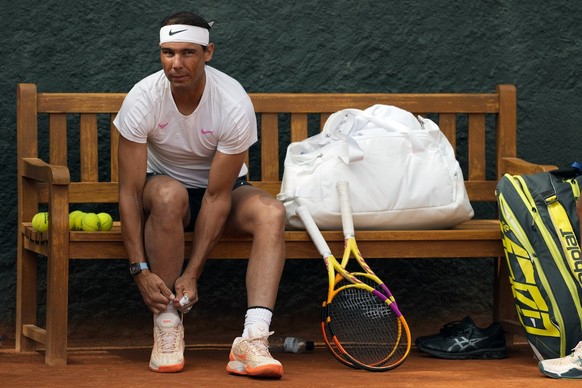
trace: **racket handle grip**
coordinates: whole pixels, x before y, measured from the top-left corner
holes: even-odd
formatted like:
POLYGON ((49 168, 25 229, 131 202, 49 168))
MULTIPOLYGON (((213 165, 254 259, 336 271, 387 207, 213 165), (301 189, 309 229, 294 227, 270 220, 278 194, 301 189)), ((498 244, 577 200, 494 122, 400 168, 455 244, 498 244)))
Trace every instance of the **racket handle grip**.
POLYGON ((331 256, 331 251, 329 247, 318 228, 309 211, 306 206, 302 205, 296 209, 296 213, 302 221, 304 225, 314 244, 321 255, 325 258, 331 256))
POLYGON ((350 203, 349 192, 349 183, 346 181, 338 181, 336 184, 336 188, 338 193, 342 223, 343 232, 346 239, 355 236, 355 232, 354 228, 352 210, 350 203))

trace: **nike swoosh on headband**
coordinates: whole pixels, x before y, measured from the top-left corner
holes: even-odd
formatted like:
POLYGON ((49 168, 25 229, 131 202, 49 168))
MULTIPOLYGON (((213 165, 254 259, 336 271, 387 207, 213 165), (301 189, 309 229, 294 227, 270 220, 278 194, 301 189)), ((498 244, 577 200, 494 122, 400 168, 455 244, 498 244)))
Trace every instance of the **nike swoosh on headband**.
POLYGON ((172 36, 179 33, 186 31, 186 29, 184 29, 182 30, 174 31, 170 30, 169 33, 170 36, 172 36))
POLYGON ((160 27, 160 44, 171 42, 187 42, 201 45, 208 46, 209 42, 209 30, 206 28, 196 26, 177 24, 160 27))

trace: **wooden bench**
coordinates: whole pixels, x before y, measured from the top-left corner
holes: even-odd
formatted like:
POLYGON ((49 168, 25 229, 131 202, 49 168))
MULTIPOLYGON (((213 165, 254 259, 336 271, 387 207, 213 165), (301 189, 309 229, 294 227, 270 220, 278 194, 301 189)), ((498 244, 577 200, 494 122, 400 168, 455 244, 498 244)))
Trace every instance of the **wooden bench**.
MULTIPOLYGON (((122 259, 126 257, 118 221, 109 232, 68 231, 68 215, 70 208, 81 204, 108 204, 115 207, 118 200, 117 131, 111 123, 125 96, 120 93, 38 93, 35 84, 19 84, 17 88, 18 235, 16 345, 17 351, 34 351, 40 343, 45 346, 45 363, 55 365, 67 363, 67 348, 69 259, 122 259), (37 320, 37 263, 47 259, 46 323, 44 328, 39 327, 37 320), (50 212, 50 231, 43 233, 34 232, 30 219, 43 207, 50 212)), ((394 105, 415 113, 424 114, 436 121, 452 144, 465 171, 466 187, 472 203, 495 202, 494 192, 497 180, 504 173, 530 173, 548 170, 550 166, 534 165, 516 157, 516 88, 512 85, 498 85, 495 93, 472 94, 294 94, 256 93, 251 95, 259 120, 260 142, 250 150, 251 171, 250 178, 253 184, 275 195, 279 192, 283 158, 289 141, 298 141, 316 133, 331 113, 346 108, 366 108, 374 104, 394 105)), ((498 268, 493 318, 501 321, 508 333, 521 334, 521 329, 513 319, 514 307, 505 269, 499 226, 497 219, 474 219, 450 230, 403 230, 357 231, 359 247, 368 258, 497 258, 498 268)), ((315 258, 320 257, 305 231, 286 231, 287 257, 291 259, 315 258)), ((223 236, 212 253, 212 258, 248 259, 251 239, 223 236)), ((343 234, 339 231, 328 231, 323 233, 333 250, 339 252, 343 249, 343 234)), ((191 233, 188 237, 186 253, 190 251, 191 233)))

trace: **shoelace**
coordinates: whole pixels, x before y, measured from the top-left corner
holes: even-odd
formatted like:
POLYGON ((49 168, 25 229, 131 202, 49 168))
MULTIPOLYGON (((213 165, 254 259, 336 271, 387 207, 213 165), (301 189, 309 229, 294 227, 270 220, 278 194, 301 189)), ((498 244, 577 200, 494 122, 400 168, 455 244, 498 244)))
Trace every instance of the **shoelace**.
POLYGON ((275 332, 270 332, 263 336, 252 337, 245 340, 251 345, 249 350, 255 355, 269 357, 271 357, 270 353, 268 349, 268 337, 275 332))
POLYGON ((558 365, 569 365, 573 363, 577 363, 581 365, 582 365, 582 341, 578 343, 576 347, 572 349, 574 351, 569 355, 564 357, 551 360, 548 360, 558 365))
POLYGON ((569 357, 573 359, 571 360, 578 360, 579 363, 582 364, 582 341, 580 341, 576 346, 576 347, 572 349, 573 351, 569 357))
POLYGON ((175 351, 179 347, 180 335, 180 330, 176 328, 170 329, 163 329, 158 332, 158 337, 162 353, 171 353, 175 351))
POLYGON ((445 337, 450 337, 454 336, 460 332, 462 330, 459 330, 461 325, 463 321, 455 321, 446 324, 440 329, 440 333, 445 337))

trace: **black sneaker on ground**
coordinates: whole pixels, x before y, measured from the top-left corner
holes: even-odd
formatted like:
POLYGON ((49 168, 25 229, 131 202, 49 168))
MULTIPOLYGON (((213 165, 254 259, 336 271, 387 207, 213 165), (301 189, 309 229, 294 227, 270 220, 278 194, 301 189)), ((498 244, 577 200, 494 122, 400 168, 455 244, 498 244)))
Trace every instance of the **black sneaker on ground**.
POLYGON ((502 328, 500 324, 495 322, 488 327, 483 329, 476 327, 471 317, 466 317, 461 321, 457 321, 446 324, 441 330, 439 334, 427 336, 419 337, 415 340, 415 344, 419 350, 436 357, 448 359, 500 359, 506 357, 505 336, 502 328))

